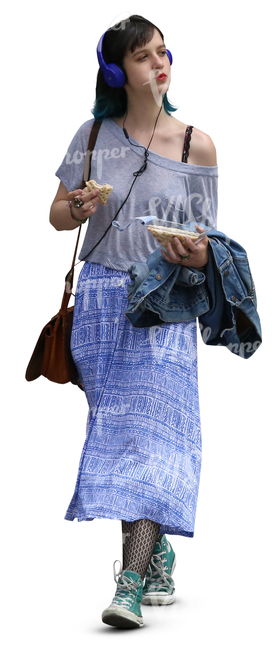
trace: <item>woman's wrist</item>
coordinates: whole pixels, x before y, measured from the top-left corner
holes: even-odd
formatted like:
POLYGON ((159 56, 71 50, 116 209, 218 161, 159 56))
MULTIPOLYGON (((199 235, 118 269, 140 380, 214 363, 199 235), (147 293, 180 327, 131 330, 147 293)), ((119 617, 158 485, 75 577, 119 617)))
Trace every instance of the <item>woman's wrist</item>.
POLYGON ((68 230, 72 230, 77 228, 81 225, 71 218, 70 211, 67 206, 67 199, 63 200, 62 199, 53 203, 50 210, 50 222, 57 231, 68 230))
POLYGON ((68 201, 67 206, 70 210, 70 215, 73 220, 81 224, 85 223, 87 221, 88 217, 87 217, 84 219, 80 219, 74 215, 73 211, 72 210, 72 201, 68 201))

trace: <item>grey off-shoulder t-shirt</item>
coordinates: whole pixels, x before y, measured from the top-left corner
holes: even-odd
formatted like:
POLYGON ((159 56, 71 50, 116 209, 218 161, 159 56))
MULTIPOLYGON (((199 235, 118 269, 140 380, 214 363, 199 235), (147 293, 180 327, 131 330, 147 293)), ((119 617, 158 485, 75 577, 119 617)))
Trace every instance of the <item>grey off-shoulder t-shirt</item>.
MULTIPOLYGON (((89 256, 88 253, 103 234, 126 197, 134 179, 133 172, 138 171, 144 161, 144 148, 137 148, 132 144, 140 144, 130 136, 131 144, 127 140, 122 129, 110 118, 104 120, 99 131, 92 159, 90 178, 95 179, 99 184, 108 183, 114 186, 105 206, 99 203, 95 214, 88 220, 86 232, 79 258, 96 263, 118 270, 125 271, 136 261, 144 262, 160 245, 147 228, 138 221, 122 232, 112 226, 102 241, 89 256)), ((192 165, 170 159, 153 152, 149 151, 147 168, 141 176, 137 178, 129 197, 117 218, 120 224, 129 219, 141 216, 153 215, 160 219, 167 219, 179 223, 194 221, 216 227, 217 211, 217 198, 218 166, 206 166, 192 165)), ((90 130, 94 120, 92 119, 84 123, 76 133, 56 174, 68 191, 80 188, 82 182, 85 158, 89 140, 90 130)))

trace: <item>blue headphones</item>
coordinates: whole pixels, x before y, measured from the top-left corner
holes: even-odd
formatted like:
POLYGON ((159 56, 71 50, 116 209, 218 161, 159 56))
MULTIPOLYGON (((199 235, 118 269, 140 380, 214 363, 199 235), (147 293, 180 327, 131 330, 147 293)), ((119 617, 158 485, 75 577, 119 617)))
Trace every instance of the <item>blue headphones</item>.
MULTIPOLYGON (((120 88, 124 86, 126 82, 125 72, 117 65, 113 63, 109 64, 106 64, 102 52, 103 41, 106 31, 101 37, 98 43, 97 48, 97 54, 99 65, 102 71, 105 80, 107 84, 111 87, 116 88, 120 88)), ((170 51, 166 49, 167 54, 171 65, 172 65, 173 59, 172 55, 170 51)))

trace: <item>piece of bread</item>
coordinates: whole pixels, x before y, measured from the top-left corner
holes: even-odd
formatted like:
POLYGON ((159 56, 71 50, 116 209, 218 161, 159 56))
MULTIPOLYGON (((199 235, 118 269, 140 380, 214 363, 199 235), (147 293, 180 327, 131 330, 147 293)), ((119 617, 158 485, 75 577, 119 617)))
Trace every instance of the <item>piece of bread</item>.
POLYGON ((186 236, 190 237, 193 241, 198 239, 200 235, 199 233, 191 232, 192 231, 181 230, 177 228, 166 227, 160 226, 151 226, 151 225, 146 228, 153 234, 153 236, 163 245, 161 246, 166 247, 169 241, 171 241, 176 235, 183 245, 186 236))
POLYGON ((109 195, 113 188, 114 187, 106 183, 102 185, 99 185, 95 180, 85 181, 87 187, 89 191, 91 191, 95 189, 99 189, 101 190, 98 196, 99 202, 104 205, 105 205, 109 196, 109 195))

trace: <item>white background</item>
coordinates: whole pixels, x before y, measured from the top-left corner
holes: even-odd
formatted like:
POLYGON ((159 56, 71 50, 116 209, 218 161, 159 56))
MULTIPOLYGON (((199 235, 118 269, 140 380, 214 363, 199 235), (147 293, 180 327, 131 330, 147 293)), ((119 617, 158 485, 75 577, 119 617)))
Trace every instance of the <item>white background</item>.
POLYGON ((4 593, 4 649, 85 650, 94 641, 101 647, 135 647, 140 641, 145 649, 153 642, 197 650, 202 646, 211 650, 271 648, 271 505, 270 338, 268 306, 271 250, 271 137, 270 68, 268 2, 193 0, 189 3, 103 2, 50 0, 46 3, 14 2, 3 10, 1 43, 3 68, 1 173, 2 275, 2 451, 1 455, 2 505, 2 585, 4 593), (59 310, 65 274, 70 267, 76 232, 57 232, 48 224, 49 210, 59 183, 54 175, 77 128, 91 116, 97 72, 96 46, 100 36, 109 26, 133 13, 141 14, 159 26, 173 55, 172 82, 168 97, 179 109, 175 117, 208 133, 216 145, 219 169, 219 200, 218 227, 246 248, 256 287, 265 342, 249 361, 237 357, 224 348, 206 347, 199 338, 199 374, 203 443, 203 462, 194 539, 169 536, 177 555, 175 604, 166 608, 142 607, 145 624, 143 630, 121 631, 102 624, 101 613, 114 596, 113 561, 122 557, 120 521, 67 522, 63 519, 74 489, 81 450, 84 442, 87 407, 84 394, 72 385, 59 386, 41 378, 29 385, 23 375, 42 326, 59 310))

